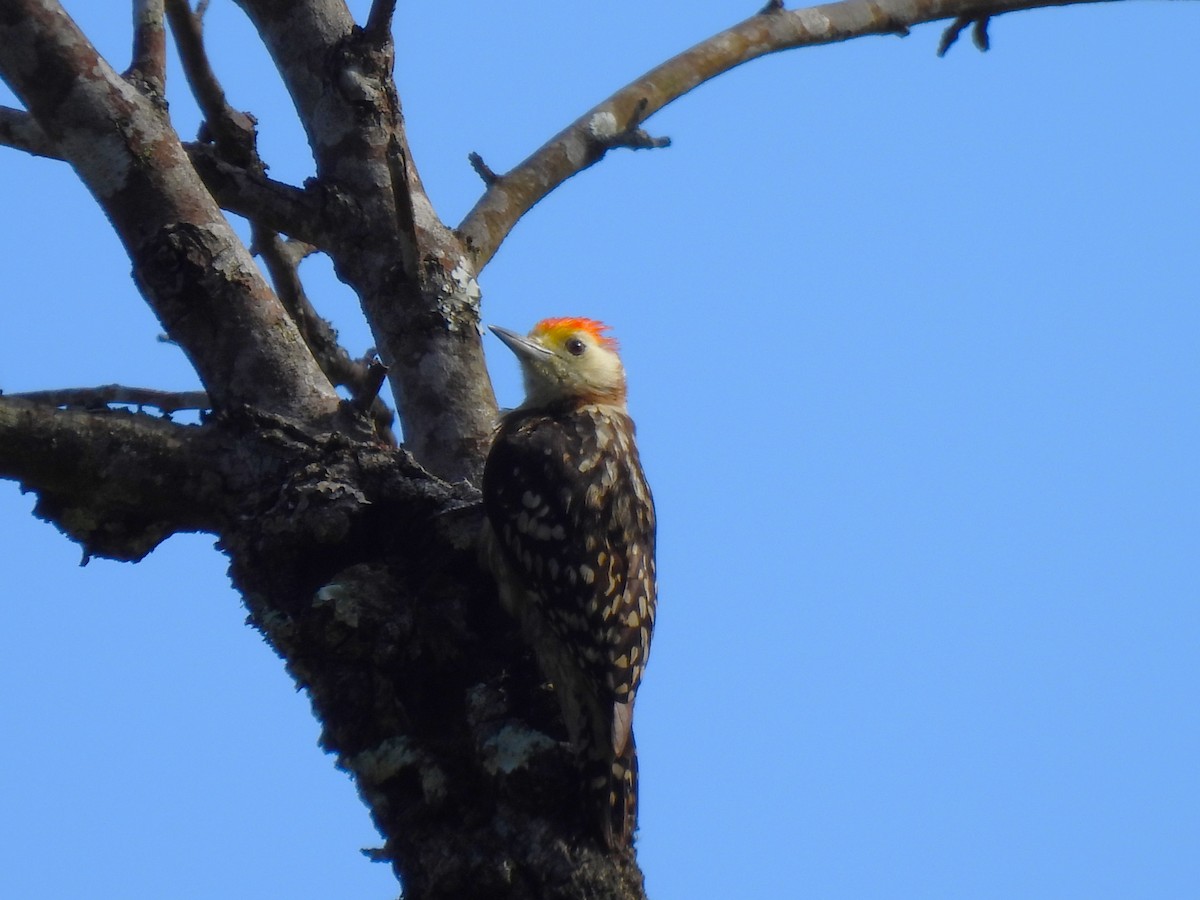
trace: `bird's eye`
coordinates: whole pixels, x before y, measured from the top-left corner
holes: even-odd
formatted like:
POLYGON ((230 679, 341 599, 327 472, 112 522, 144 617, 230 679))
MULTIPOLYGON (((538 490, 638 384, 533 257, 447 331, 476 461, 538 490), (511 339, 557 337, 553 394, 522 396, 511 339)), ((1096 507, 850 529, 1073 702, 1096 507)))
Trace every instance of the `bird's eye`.
POLYGON ((580 339, 576 337, 572 337, 566 341, 565 346, 569 353, 576 356, 582 355, 586 349, 586 344, 580 339))

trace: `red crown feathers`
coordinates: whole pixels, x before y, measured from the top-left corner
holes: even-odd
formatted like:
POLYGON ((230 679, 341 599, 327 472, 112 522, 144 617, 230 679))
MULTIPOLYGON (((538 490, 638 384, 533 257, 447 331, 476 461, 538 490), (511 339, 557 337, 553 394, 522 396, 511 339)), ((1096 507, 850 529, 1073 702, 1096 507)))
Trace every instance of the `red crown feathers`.
POLYGON ((597 320, 581 317, 559 317, 543 319, 534 326, 532 333, 541 336, 548 335, 563 339, 569 333, 581 331, 588 333, 599 343, 608 349, 617 351, 617 340, 605 334, 610 330, 609 326, 597 320))

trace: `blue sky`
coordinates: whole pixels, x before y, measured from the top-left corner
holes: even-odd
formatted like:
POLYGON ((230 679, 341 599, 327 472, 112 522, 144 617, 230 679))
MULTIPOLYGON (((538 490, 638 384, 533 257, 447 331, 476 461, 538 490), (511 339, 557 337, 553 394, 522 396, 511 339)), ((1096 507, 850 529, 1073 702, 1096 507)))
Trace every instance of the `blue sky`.
MULTIPOLYGON (((1197 4, 1119 3, 1004 16, 993 22, 990 54, 961 43, 940 61, 934 54, 941 26, 761 59, 703 87, 648 121, 648 130, 673 137, 670 150, 617 154, 563 186, 523 221, 482 276, 486 321, 524 330, 543 315, 584 314, 610 321, 624 348, 643 456, 660 507, 660 621, 636 721, 643 773, 641 859, 654 900, 706 897, 935 898, 1185 897, 1200 883, 1200 473, 1200 120, 1196 106, 1197 4)), ((391 874, 358 853, 378 841, 349 781, 316 746, 317 726, 276 659, 249 627, 210 537, 175 537, 137 567, 98 560, 79 569, 79 549, 29 514, 33 498, 0 483, 5 647, 0 656, 0 897, 393 898, 391 874)), ((465 158, 473 149, 503 172, 584 110, 659 61, 754 11, 755 2, 619 3, 400 4, 397 73, 418 166, 443 219, 457 223, 482 189, 465 158)), ((0 387, 7 391, 116 382, 185 390, 195 379, 136 294, 125 257, 96 207, 63 165, 0 149, 0 236, 7 288, 0 309, 0 387)), ((210 42, 232 103, 257 115, 272 176, 299 183, 312 169, 285 95, 233 4, 217 0, 210 14, 210 42)), ((319 258, 304 264, 310 292, 356 354, 371 344, 354 300, 319 258)), ((127 17, 106 4, 67 4, 118 69, 128 61, 127 17)), ((520 400, 515 360, 490 336, 487 347, 502 404, 520 400)), ((169 96, 183 136, 194 135, 197 116, 175 70, 169 96)))

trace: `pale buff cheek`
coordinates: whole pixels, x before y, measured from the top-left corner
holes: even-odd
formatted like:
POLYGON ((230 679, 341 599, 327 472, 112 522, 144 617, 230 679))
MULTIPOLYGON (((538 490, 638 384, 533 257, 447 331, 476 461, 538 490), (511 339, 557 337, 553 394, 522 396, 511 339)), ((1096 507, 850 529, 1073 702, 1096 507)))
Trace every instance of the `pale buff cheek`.
POLYGON ((624 372, 619 358, 613 353, 594 346, 589 352, 586 362, 581 368, 581 373, 586 383, 607 388, 615 388, 624 383, 624 372))
POLYGON ((596 389, 603 392, 621 390, 625 383, 625 373, 617 354, 600 347, 590 347, 587 354, 578 358, 550 360, 543 366, 526 368, 526 393, 528 400, 534 403, 547 402, 565 394, 588 394, 596 389))
POLYGON ((586 353, 579 357, 557 355, 538 364, 525 366, 526 407, 542 405, 566 396, 623 395, 625 380, 623 367, 617 354, 597 344, 590 344, 586 353))

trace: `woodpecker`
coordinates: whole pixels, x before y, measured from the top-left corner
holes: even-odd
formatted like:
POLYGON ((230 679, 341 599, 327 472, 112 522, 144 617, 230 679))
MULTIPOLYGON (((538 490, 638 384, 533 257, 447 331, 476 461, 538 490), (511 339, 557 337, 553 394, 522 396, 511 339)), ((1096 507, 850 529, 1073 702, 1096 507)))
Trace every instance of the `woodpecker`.
POLYGON ((656 609, 655 508, 634 441, 635 428, 626 408, 626 377, 615 343, 604 324, 587 318, 550 318, 537 323, 527 337, 493 325, 491 330, 518 356, 527 394, 522 405, 502 417, 484 468, 483 491, 486 519, 484 547, 506 609, 518 619, 556 696, 583 772, 600 837, 610 850, 630 846, 636 822, 637 764, 632 725, 634 702, 648 656, 656 609))

